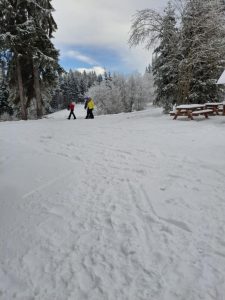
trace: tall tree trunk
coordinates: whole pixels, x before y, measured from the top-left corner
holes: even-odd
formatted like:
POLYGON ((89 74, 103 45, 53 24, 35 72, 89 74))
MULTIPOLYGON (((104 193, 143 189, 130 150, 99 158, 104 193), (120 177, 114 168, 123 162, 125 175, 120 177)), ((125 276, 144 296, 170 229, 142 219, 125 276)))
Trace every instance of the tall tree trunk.
POLYGON ((18 84, 19 94, 21 106, 21 116, 22 120, 27 120, 27 111, 25 103, 24 91, 23 86, 22 75, 20 61, 18 54, 16 54, 16 62, 17 76, 18 84))
POLYGON ((4 62, 2 59, 1 64, 0 76, 0 80, 5 81, 5 75, 4 70, 5 64, 4 66, 4 62))
POLYGON ((39 78, 39 74, 38 67, 34 64, 33 68, 34 80, 34 86, 36 97, 36 106, 37 114, 37 118, 41 118, 43 115, 42 103, 41 94, 40 83, 39 78))

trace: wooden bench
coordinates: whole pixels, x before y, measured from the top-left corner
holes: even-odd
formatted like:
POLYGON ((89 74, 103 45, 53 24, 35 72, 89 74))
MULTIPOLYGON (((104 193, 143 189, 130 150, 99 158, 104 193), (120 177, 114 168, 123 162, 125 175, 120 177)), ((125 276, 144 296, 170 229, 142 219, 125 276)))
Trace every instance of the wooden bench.
POLYGON ((205 104, 205 109, 212 109, 214 114, 219 115, 219 112, 222 112, 220 111, 220 107, 222 107, 223 103, 221 102, 222 103, 214 102, 208 102, 206 103, 205 104))
POLYGON ((169 112, 170 116, 174 116, 175 115, 175 111, 171 111, 169 112))
MULTIPOLYGON (((185 110, 180 110, 179 112, 179 116, 180 115, 186 116, 187 115, 187 111, 185 110)), ((169 112, 170 116, 175 116, 176 115, 176 111, 171 111, 169 112)))
POLYGON ((185 105, 180 105, 176 107, 176 111, 170 111, 170 115, 175 117, 172 119, 176 120, 178 118, 176 117, 185 116, 187 117, 192 120, 194 116, 204 115, 207 119, 209 114, 213 114, 213 109, 209 108, 207 109, 204 104, 183 104, 185 105))
POLYGON ((208 114, 213 113, 213 110, 211 109, 205 109, 203 110, 196 110, 191 112, 192 116, 196 116, 203 115, 206 117, 204 118, 208 118, 208 114))
POLYGON ((218 112, 222 114, 223 115, 225 115, 225 104, 223 107, 219 107, 218 110, 218 112))
MULTIPOLYGON (((187 115, 187 111, 185 110, 180 110, 179 114, 180 113, 181 116, 183 114, 185 117, 187 115)), ((170 116, 175 116, 176 112, 176 111, 171 110, 170 112, 170 116)))
POLYGON ((201 110, 205 109, 205 105, 201 104, 183 104, 185 105, 180 105, 176 107, 176 111, 175 112, 171 112, 171 116, 172 115, 175 117, 172 119, 176 120, 178 116, 185 116, 192 120, 193 120, 192 113, 193 111, 197 110, 201 110))

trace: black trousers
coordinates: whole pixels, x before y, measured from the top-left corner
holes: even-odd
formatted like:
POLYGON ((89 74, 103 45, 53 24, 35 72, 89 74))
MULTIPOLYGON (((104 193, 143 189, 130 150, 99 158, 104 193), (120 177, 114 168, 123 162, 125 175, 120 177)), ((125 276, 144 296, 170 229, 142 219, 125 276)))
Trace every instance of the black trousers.
POLYGON ((73 110, 72 111, 71 109, 70 114, 68 118, 69 120, 73 114, 74 119, 76 119, 76 117, 73 110))
POLYGON ((87 112, 86 120, 87 119, 94 119, 93 110, 94 109, 89 109, 88 107, 87 112))

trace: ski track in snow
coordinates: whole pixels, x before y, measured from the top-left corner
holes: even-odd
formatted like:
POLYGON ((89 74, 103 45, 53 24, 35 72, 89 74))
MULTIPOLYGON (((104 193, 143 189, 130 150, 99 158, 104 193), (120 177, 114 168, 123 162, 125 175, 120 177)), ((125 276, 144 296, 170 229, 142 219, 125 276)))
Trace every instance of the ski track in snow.
POLYGON ((0 142, 3 146, 0 150, 0 186, 3 192, 0 203, 2 209, 0 225, 0 299, 5 300, 17 299, 22 300, 81 300, 85 299, 96 300, 178 300, 224 300, 225 288, 225 197, 224 126, 222 119, 199 121, 173 121, 154 109, 146 112, 97 117, 93 120, 63 120, 60 114, 53 116, 49 120, 4 123, 0 124, 0 142), (217 158, 213 159, 216 152, 217 158))

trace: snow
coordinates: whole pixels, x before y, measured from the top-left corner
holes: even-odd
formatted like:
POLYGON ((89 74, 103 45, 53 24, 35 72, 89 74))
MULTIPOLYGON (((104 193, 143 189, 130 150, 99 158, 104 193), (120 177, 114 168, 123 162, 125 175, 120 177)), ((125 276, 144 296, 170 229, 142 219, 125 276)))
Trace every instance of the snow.
POLYGON ((76 120, 67 120, 68 111, 59 112, 37 121, 0 122, 0 299, 39 300, 81 300, 85 299, 96 300, 171 300, 224 299, 225 289, 225 166, 224 154, 225 142, 224 134, 225 120, 224 116, 211 116, 208 120, 201 116, 192 121, 185 118, 174 120, 169 116, 163 115, 159 109, 150 108, 142 112, 97 117, 93 120, 84 120, 85 112, 79 104, 75 110, 76 120))
POLYGON ((189 109, 194 108, 192 109, 199 108, 204 108, 205 106, 205 104, 190 104, 186 105, 180 105, 175 108, 184 109, 189 109))

